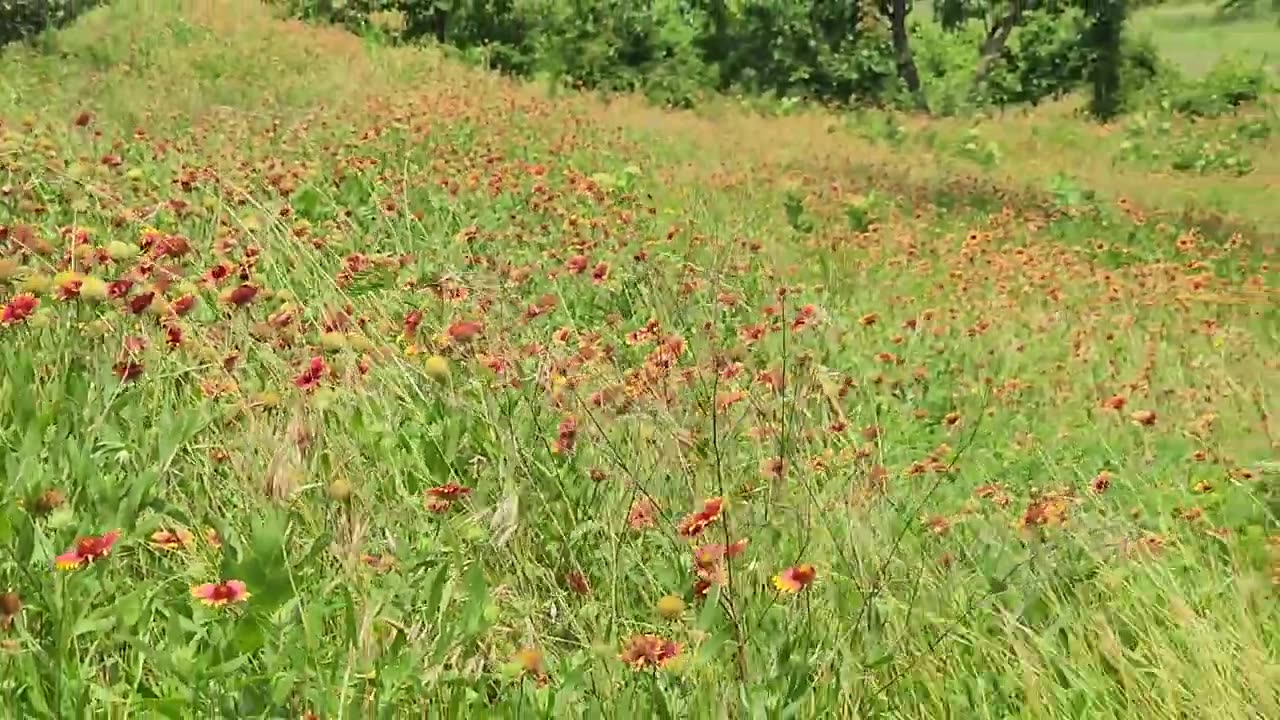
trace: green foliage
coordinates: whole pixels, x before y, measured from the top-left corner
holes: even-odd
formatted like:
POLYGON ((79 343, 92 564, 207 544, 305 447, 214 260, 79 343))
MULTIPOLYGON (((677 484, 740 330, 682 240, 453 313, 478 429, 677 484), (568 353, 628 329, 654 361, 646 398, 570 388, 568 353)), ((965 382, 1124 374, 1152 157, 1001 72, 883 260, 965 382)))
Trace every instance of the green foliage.
POLYGON ((1040 10, 1027 13, 1022 25, 1014 32, 995 69, 986 81, 986 96, 991 102, 1002 105, 1026 103, 1034 104, 1048 97, 1060 96, 1079 86, 1084 80, 1089 67, 1090 55, 1083 42, 1087 19, 1081 10, 1069 8, 1061 11, 1040 10))
MULTIPOLYGON (((885 2, 830 0, 800 3, 777 0, 649 0, 639 3, 616 0, 281 0, 293 15, 339 23, 366 34, 386 35, 374 23, 379 14, 395 13, 401 23, 394 36, 410 41, 433 40, 460 50, 465 58, 516 76, 549 76, 566 85, 611 92, 638 92, 663 105, 690 107, 708 90, 839 105, 915 106, 900 80, 885 2)), ((1152 87, 1165 85, 1165 68, 1151 39, 1124 34, 1127 3, 1039 3, 1020 15, 1007 41, 991 44, 993 25, 1009 13, 1009 5, 983 0, 946 0, 935 5, 932 22, 908 22, 908 34, 929 109, 946 116, 992 105, 1036 104, 1093 84, 1098 113, 1110 116, 1134 104, 1133 93, 1150 96, 1152 87)), ((1198 113, 1202 106, 1233 104, 1257 96, 1260 72, 1216 74, 1208 86, 1178 91, 1176 102, 1198 113)))
POLYGON ((1133 116, 1124 126, 1125 138, 1116 156, 1117 160, 1155 169, 1166 169, 1184 173, 1242 176, 1254 172, 1255 164, 1251 158, 1257 146, 1266 142, 1274 132, 1276 122, 1268 118, 1253 118, 1241 120, 1228 125, 1189 123, 1167 113, 1148 113, 1133 116))
POLYGON ((1166 101, 1172 109, 1186 115, 1211 117, 1226 114, 1247 103, 1257 101, 1269 89, 1270 81, 1264 68, 1250 64, 1229 56, 1215 65, 1205 77, 1197 79, 1184 79, 1173 84, 1167 94, 1166 101))
POLYGON ((888 101, 898 90, 898 82, 887 24, 868 4, 829 0, 806 4, 769 0, 749 0, 737 3, 654 0, 641 4, 619 0, 406 0, 286 0, 286 9, 300 17, 332 21, 363 32, 374 12, 391 10, 403 13, 405 39, 435 39, 481 57, 490 67, 518 75, 549 73, 577 86, 608 91, 639 91, 664 104, 688 107, 705 88, 738 89, 753 93, 840 103, 888 101))
POLYGON ((83 13, 100 4, 100 0, 0 0, 0 46, 16 41, 31 38, 47 30, 62 27, 83 13))
POLYGON ((781 97, 794 96, 839 103, 883 101, 899 88, 889 30, 885 20, 865 5, 835 0, 821 0, 807 5, 770 0, 750 0, 731 7, 725 25, 726 38, 708 54, 719 69, 721 88, 735 87, 755 92, 769 92, 781 97))

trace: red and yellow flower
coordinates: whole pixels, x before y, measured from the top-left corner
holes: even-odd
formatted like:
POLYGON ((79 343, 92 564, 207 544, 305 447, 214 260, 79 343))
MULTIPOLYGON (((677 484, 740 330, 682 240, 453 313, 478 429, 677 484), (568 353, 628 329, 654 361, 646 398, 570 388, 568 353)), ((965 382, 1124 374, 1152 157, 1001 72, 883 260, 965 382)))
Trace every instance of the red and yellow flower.
POLYGON ((251 596, 244 581, 236 580, 226 580, 221 582, 200 584, 191 588, 191 595, 201 603, 211 607, 223 607, 233 604, 244 602, 251 596))
POLYGON ((121 535, 120 530, 114 530, 99 536, 88 536, 80 538, 72 548, 55 558, 54 563, 56 568, 62 570, 74 570, 107 556, 121 535))

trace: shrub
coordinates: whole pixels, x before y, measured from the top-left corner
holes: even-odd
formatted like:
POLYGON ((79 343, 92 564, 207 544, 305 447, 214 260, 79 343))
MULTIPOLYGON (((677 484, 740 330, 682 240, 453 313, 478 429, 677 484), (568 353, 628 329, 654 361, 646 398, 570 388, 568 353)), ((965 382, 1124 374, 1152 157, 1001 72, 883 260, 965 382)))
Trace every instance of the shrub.
POLYGON ((31 38, 49 29, 56 29, 62 27, 81 14, 100 4, 100 0, 0 0, 0 45, 4 45, 17 41, 31 38))
POLYGON ((1205 77, 1196 80, 1183 79, 1175 83, 1167 92, 1167 102, 1173 111, 1192 116, 1219 116, 1230 112, 1239 106, 1259 100, 1267 90, 1269 82, 1265 69, 1261 66, 1248 64, 1234 57, 1226 57, 1218 62, 1205 77))

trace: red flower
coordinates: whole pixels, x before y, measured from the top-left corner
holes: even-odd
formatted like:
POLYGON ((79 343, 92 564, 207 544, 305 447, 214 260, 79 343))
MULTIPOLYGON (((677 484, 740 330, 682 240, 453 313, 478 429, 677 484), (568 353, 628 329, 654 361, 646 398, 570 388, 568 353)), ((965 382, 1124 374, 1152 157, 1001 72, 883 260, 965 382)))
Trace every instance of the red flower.
POLYGON ((678 527, 679 533, 686 537, 694 537, 698 535, 717 519, 722 512, 724 500, 720 497, 714 497, 705 500, 702 509, 688 515, 679 522, 678 527))
POLYGON ((80 278, 72 278, 68 278, 59 283, 56 292, 59 298, 65 300, 71 300, 79 297, 83 282, 80 278))
POLYGON ((57 569, 64 570, 72 570, 107 556, 115 543, 121 535, 120 530, 114 530, 99 536, 88 536, 80 538, 72 548, 55 558, 54 562, 57 569))
POLYGON ((10 325, 22 322, 32 315, 39 305, 39 299, 30 293, 21 293, 10 299, 5 305, 0 313, 0 324, 10 325))
POLYGON ((111 299, 118 299, 126 297, 134 285, 134 281, 126 278, 113 281, 108 284, 108 297, 111 299))
POLYGON ((559 425, 557 438, 552 447, 552 452, 558 454, 568 454, 572 453, 576 442, 577 428, 576 419, 571 416, 566 416, 559 425))
POLYGON ((189 241, 185 238, 181 236, 169 236, 156 243, 153 249, 153 253, 154 257, 158 258, 167 257, 178 258, 190 252, 191 248, 189 241))
POLYGON ((324 375, 328 372, 329 368, 322 357, 316 356, 311 359, 308 365, 294 380, 294 385, 305 391, 310 391, 317 387, 324 375))
POLYGON ((680 644, 654 635, 636 635, 629 639, 619 657, 626 664, 637 670, 642 670, 648 667, 662 667, 678 656, 682 650, 680 644))
POLYGON ((123 382, 128 382, 134 380, 142 374, 144 369, 141 363, 131 360, 123 360, 113 365, 113 373, 123 382))
POLYGON ((133 297, 128 302, 129 310, 135 315, 140 314, 146 310, 151 304, 155 296, 155 291, 150 291, 133 297))
POLYGON ((448 511, 456 500, 471 493, 472 489, 451 482, 444 485, 429 488, 426 492, 426 506, 430 511, 440 513, 448 511))
POLYGON ((197 299, 194 295, 186 294, 174 300, 170 307, 175 315, 181 317, 189 313, 195 306, 197 299))
POLYGON ((247 284, 242 284, 226 293, 225 297, 227 302, 237 307, 243 307, 251 303, 260 291, 257 287, 247 284))
POLYGON ((447 330, 447 334, 450 339, 457 342, 467 342, 473 339, 483 331, 483 324, 476 321, 459 321, 451 324, 447 330))
POLYGON ((175 348, 181 345, 183 338, 183 332, 181 327, 175 324, 167 324, 164 329, 166 337, 166 343, 170 348, 175 348))
POLYGON ((608 279, 610 271, 610 266, 604 260, 597 263, 592 272, 592 279, 594 283, 599 284, 608 279))
POLYGON ((452 501, 466 495, 471 493, 472 489, 451 482, 443 485, 430 488, 425 492, 430 496, 452 501))
POLYGON ((784 570, 773 578, 773 583, 780 592, 791 594, 799 592, 813 582, 816 577, 816 568, 811 564, 804 563, 784 570))
POLYGON ((589 582, 585 575, 579 571, 574 570, 566 573, 563 579, 570 590, 579 595, 586 596, 591 594, 591 587, 589 582))
POLYGON ((413 310, 406 315, 403 321, 403 330, 406 337, 414 335, 418 330, 420 324, 423 318, 423 313, 419 310, 413 310))
POLYGON ((248 591, 245 583, 238 580, 229 580, 217 583, 207 583, 191 587, 191 595, 202 603, 211 607, 221 607, 246 601, 251 595, 248 591))

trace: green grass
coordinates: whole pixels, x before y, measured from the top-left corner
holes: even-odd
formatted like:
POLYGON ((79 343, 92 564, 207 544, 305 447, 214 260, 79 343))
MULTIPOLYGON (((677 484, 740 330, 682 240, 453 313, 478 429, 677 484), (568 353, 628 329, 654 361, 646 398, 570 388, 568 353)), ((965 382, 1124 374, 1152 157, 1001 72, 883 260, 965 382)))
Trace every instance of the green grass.
POLYGON ((1206 74, 1222 57, 1232 56, 1268 67, 1280 78, 1280 15, 1268 9, 1266 3, 1260 3, 1258 12, 1242 17, 1221 17, 1216 4, 1178 3, 1144 9, 1134 14, 1131 29, 1141 33, 1149 33, 1163 56, 1193 76, 1206 74))
POLYGON ((0 302, 0 462, 6 481, 0 513, 0 685, 6 717, 668 717, 1247 718, 1280 716, 1276 465, 1280 333, 1274 253, 1262 200, 1233 206, 1240 233, 1182 219, 1183 192, 1259 188, 1269 173, 1268 139, 1239 151, 1259 167, 1250 175, 1181 175, 1083 157, 1093 131, 1062 110, 986 121, 977 140, 949 121, 867 130, 822 112, 770 119, 722 107, 701 115, 541 91, 458 67, 422 50, 378 47, 337 31, 278 21, 250 0, 165 6, 122 0, 83 18, 40 50, 8 49, 0 60, 0 302), (111 552, 66 572, 53 567, 82 538, 120 530, 111 552), (207 608, 191 590, 226 579, 245 583, 245 601, 207 608), (619 657, 649 634, 676 657, 635 668, 619 657), (686 522, 713 497, 726 502, 699 534, 686 522))

